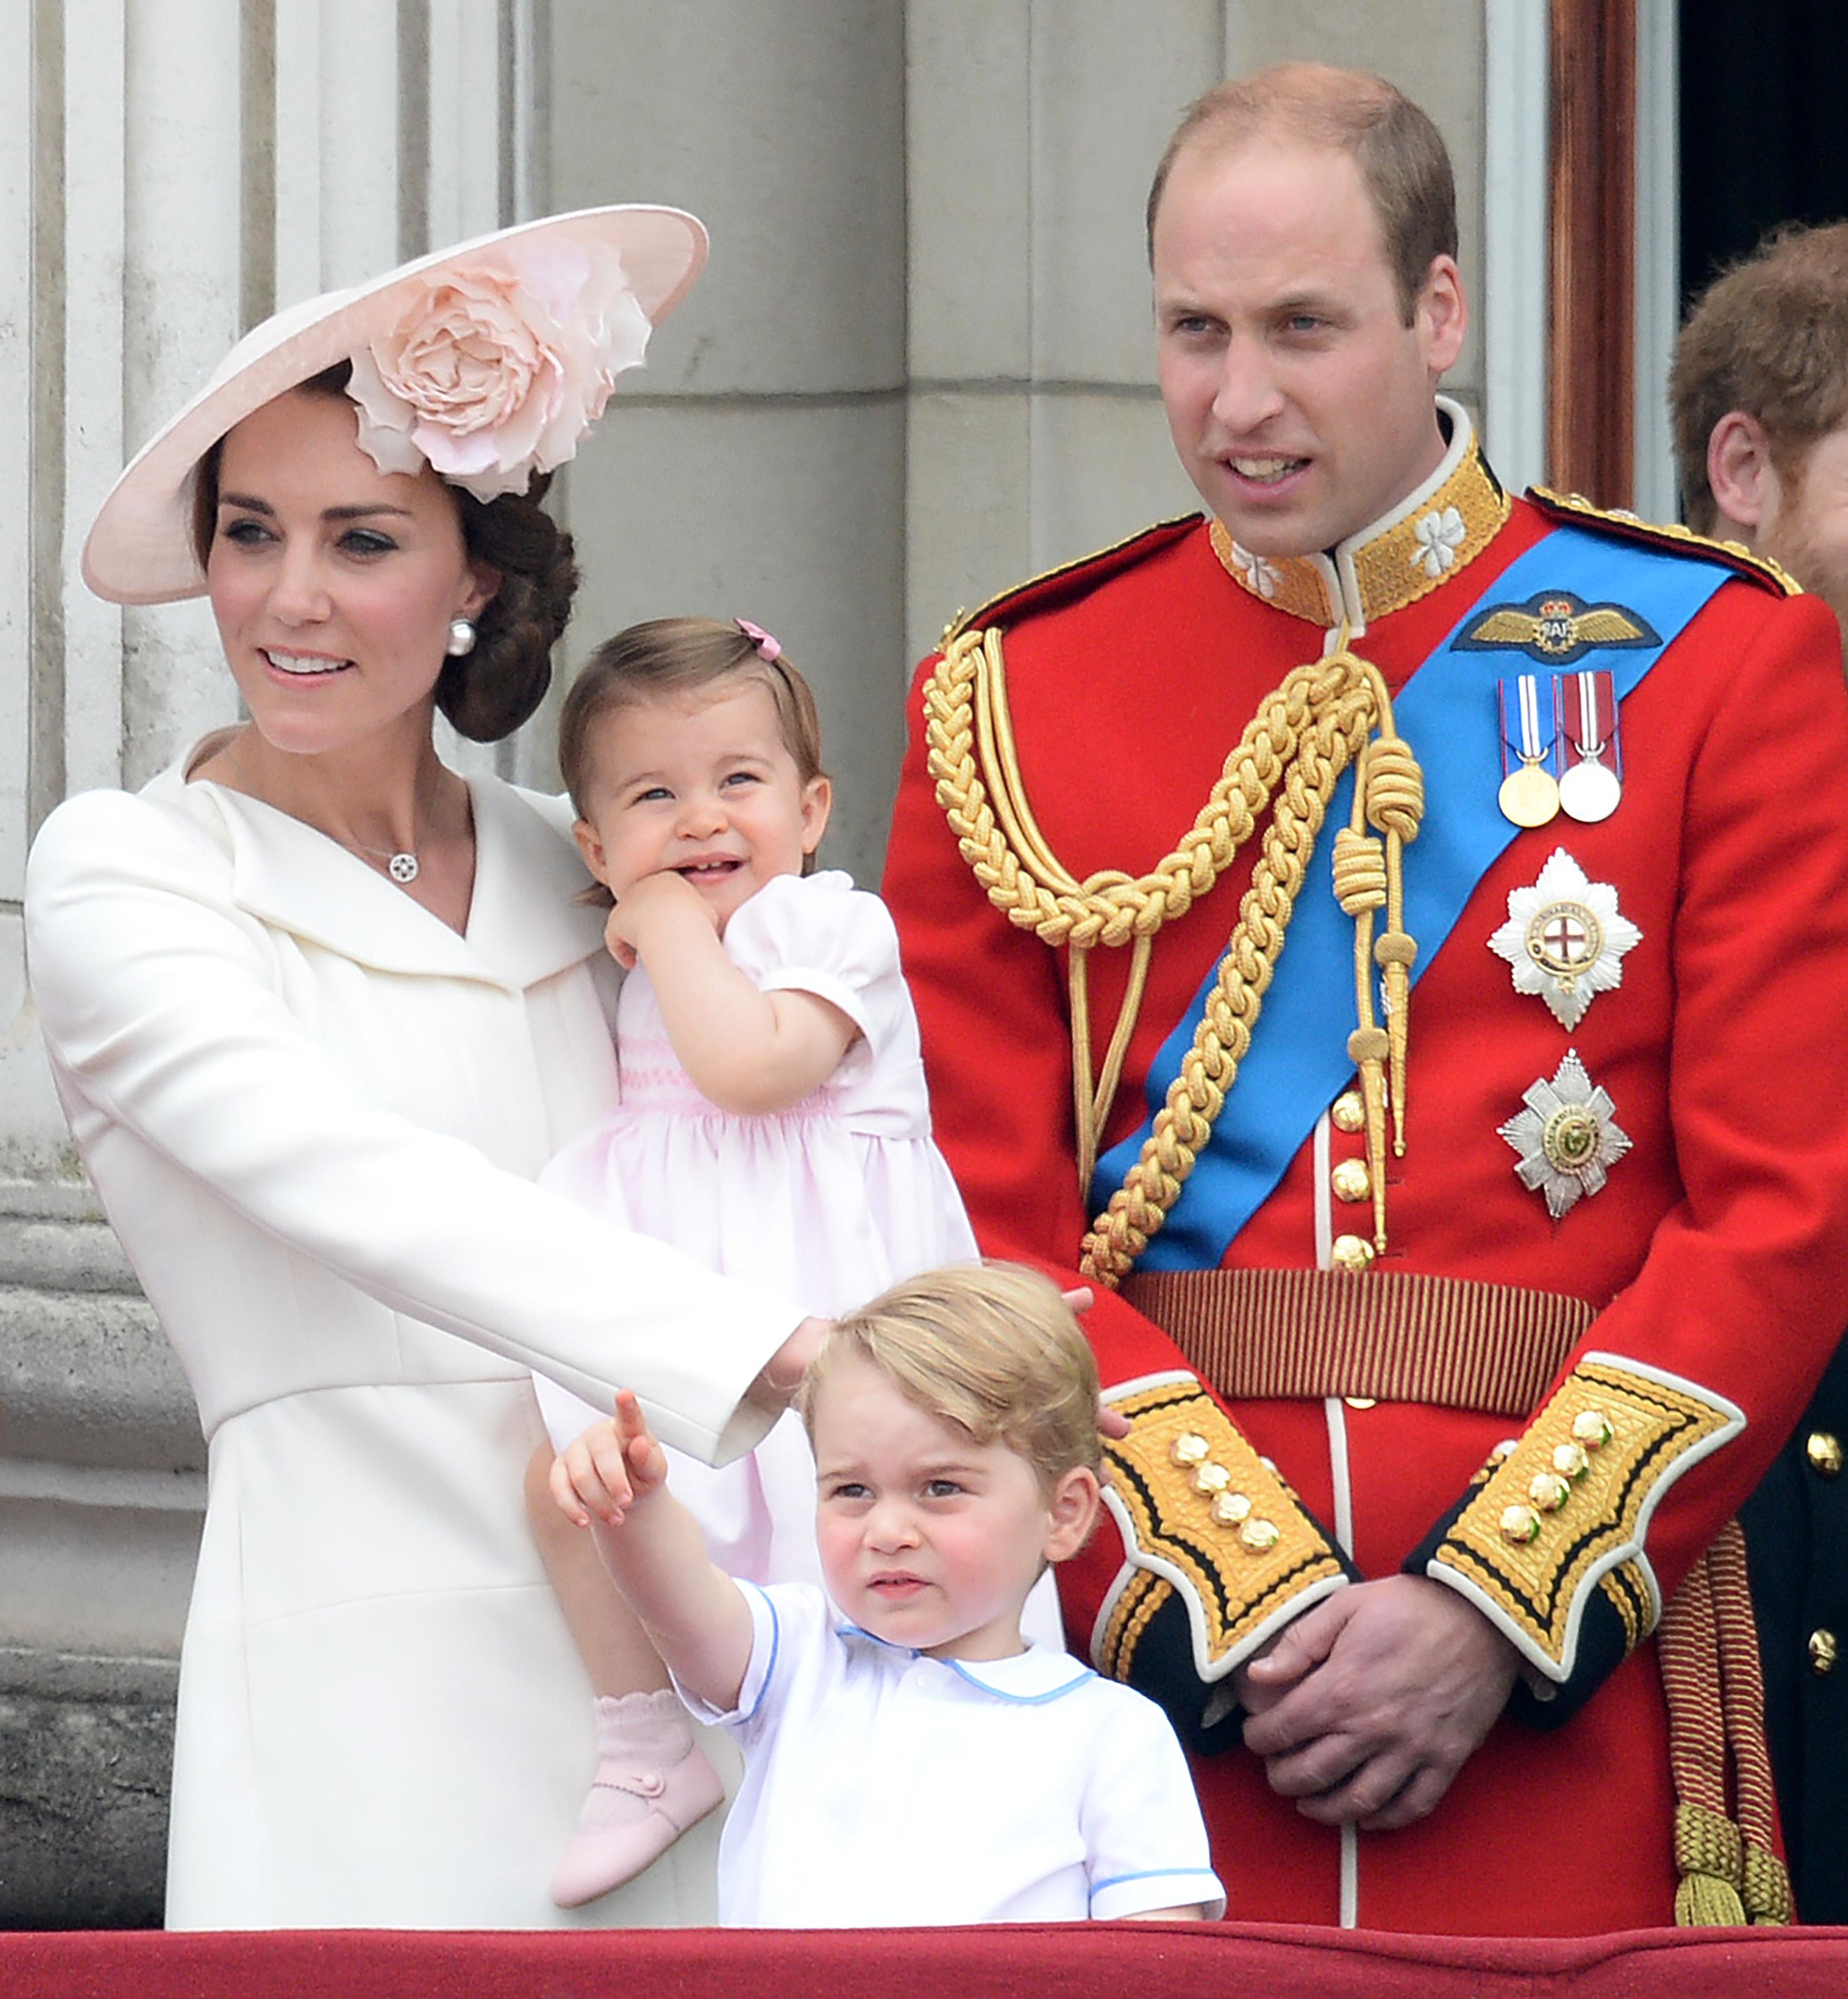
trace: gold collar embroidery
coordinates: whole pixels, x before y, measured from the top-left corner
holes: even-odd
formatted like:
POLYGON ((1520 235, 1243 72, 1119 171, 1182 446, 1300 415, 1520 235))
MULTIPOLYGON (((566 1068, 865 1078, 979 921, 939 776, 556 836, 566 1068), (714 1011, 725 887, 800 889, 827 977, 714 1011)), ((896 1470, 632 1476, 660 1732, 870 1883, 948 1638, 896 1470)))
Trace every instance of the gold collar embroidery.
POLYGON ((1509 517, 1511 503, 1481 455, 1468 414, 1459 405, 1441 396, 1437 405, 1450 424, 1451 443, 1442 462, 1425 484, 1382 520, 1328 552, 1305 556, 1262 556, 1243 549, 1216 519, 1210 528, 1211 546, 1226 572, 1244 589, 1279 611, 1328 629, 1345 624, 1356 635, 1378 618, 1415 602, 1460 571, 1485 549, 1509 517))

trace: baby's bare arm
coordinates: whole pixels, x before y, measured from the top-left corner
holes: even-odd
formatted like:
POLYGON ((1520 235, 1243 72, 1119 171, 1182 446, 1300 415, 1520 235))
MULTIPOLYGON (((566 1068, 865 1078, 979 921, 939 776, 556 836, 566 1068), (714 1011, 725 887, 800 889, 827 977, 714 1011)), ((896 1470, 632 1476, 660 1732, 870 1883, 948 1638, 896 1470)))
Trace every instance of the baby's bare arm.
POLYGON ((666 1487, 667 1463, 631 1392, 618 1394, 615 1419, 598 1423, 570 1444, 553 1464, 551 1483, 555 1499, 568 1516, 591 1530, 604 1564, 682 1688, 720 1711, 735 1707, 750 1659, 753 1637, 751 1611, 737 1584, 712 1562, 694 1517, 666 1487))
POLYGON ((813 1092, 834 1072, 858 1031, 841 1010, 815 995, 796 991, 761 992, 724 951, 709 904, 680 876, 668 874, 647 878, 627 892, 610 919, 609 935, 628 946, 649 973, 674 1051, 700 1092, 721 1108, 739 1115, 766 1115, 789 1107, 813 1092))

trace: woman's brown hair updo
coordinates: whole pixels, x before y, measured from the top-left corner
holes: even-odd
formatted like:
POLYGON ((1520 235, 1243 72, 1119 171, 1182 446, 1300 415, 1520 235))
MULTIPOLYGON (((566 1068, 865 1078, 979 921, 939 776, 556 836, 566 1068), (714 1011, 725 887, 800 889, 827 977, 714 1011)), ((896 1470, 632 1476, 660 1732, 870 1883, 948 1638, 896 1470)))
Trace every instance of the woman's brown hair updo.
MULTIPOLYGON (((550 483, 550 474, 536 474, 525 494, 504 494, 484 503, 459 487, 448 485, 470 558, 500 573, 501 587, 476 618, 477 644, 466 656, 446 658, 435 689, 437 706, 461 736, 477 742, 495 742, 513 733, 536 711, 550 684, 552 650, 566 627, 579 580, 572 539, 539 504, 550 483)), ((205 566, 216 531, 221 440, 199 460, 193 499, 193 543, 202 569, 205 566)), ((344 397, 350 374, 350 364, 342 362, 297 386, 305 393, 344 397)))

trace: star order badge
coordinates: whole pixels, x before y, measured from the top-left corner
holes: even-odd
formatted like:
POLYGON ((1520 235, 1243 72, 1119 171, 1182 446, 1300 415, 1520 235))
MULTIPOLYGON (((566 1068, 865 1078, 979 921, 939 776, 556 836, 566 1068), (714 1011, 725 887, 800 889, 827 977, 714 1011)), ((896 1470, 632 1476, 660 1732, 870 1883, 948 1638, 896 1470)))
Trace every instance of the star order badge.
POLYGON ((1575 1051, 1569 1050, 1552 1080, 1538 1079, 1524 1094, 1524 1109, 1499 1128, 1499 1133, 1518 1155, 1514 1170, 1525 1187, 1543 1193, 1551 1218, 1559 1221, 1584 1196, 1597 1193, 1606 1183, 1608 1168, 1631 1148, 1632 1141, 1614 1121, 1613 1100, 1601 1086, 1593 1085, 1575 1051))
POLYGON ((1590 881, 1577 861, 1562 847, 1555 849, 1532 885, 1509 893, 1509 919, 1491 937, 1489 946, 1512 966, 1513 986, 1517 993, 1540 995, 1563 1028, 1574 1030, 1597 996, 1621 984, 1623 956, 1642 939, 1639 929, 1619 912, 1614 887, 1590 881))

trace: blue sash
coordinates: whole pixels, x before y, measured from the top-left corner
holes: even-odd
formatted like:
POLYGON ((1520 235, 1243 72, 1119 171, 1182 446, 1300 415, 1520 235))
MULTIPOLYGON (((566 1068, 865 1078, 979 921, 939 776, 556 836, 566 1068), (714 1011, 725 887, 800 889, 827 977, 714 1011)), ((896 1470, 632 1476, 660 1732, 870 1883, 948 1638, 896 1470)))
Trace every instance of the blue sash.
MULTIPOLYGON (((1725 566, 1561 525, 1505 570, 1394 699, 1395 722, 1423 767, 1426 816, 1404 861, 1406 927, 1419 944, 1413 982, 1435 958, 1479 881, 1519 830, 1500 815, 1496 797, 1502 773, 1496 682, 1510 671, 1535 670, 1537 663, 1520 651, 1458 649, 1458 634, 1490 603, 1523 604, 1541 590, 1569 590, 1586 602, 1620 602, 1654 627, 1656 646, 1591 648, 1571 662, 1572 670, 1610 670, 1621 703, 1728 577, 1725 566)), ((1353 1080, 1346 1039, 1354 1027, 1354 926, 1333 897, 1329 826, 1346 825, 1352 807, 1353 769, 1341 778, 1247 1052, 1212 1135, 1167 1221, 1139 1260, 1142 1270, 1217 1268, 1233 1239, 1273 1191, 1328 1103, 1353 1080)), ((1146 1115, 1136 1131, 1101 1158, 1093 1184, 1093 1213, 1101 1211, 1135 1161, 1193 1041, 1219 972, 1216 962, 1183 1020, 1161 1046, 1146 1082, 1146 1115)))

